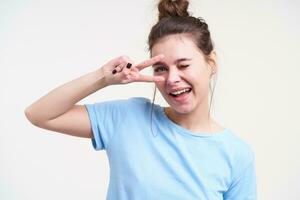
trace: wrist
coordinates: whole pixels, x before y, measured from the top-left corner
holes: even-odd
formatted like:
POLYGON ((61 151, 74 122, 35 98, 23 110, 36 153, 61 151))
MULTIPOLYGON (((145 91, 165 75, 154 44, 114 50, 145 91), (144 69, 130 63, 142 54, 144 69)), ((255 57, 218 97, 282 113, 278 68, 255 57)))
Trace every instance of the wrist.
POLYGON ((94 71, 96 79, 96 82, 99 89, 103 88, 110 85, 106 79, 105 73, 102 67, 100 68, 95 71, 94 71))

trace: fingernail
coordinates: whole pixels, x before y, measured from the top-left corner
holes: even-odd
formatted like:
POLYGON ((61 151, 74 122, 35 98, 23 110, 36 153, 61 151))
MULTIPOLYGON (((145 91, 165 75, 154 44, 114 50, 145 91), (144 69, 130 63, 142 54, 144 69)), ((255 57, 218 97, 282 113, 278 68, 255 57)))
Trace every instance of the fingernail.
POLYGON ((115 68, 112 72, 112 74, 115 74, 117 71, 115 68))
POLYGON ((130 63, 129 62, 126 66, 128 69, 131 68, 132 64, 130 63))

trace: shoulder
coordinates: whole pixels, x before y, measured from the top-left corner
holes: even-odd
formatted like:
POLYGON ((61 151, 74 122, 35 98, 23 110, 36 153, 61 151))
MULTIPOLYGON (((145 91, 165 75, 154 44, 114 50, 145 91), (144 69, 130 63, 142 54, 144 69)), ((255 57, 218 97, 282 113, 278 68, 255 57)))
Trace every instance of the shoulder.
POLYGON ((230 130, 230 134, 228 134, 227 148, 228 152, 227 157, 230 162, 229 167, 230 165, 231 176, 230 174, 231 179, 228 191, 226 193, 226 199, 231 196, 252 195, 255 193, 255 188, 252 186, 255 186, 255 156, 254 152, 252 148, 244 139, 236 133, 230 130), (250 194, 244 193, 250 190, 250 194))
POLYGON ((148 98, 142 97, 131 97, 133 98, 129 98, 128 101, 134 103, 145 105, 146 104, 151 104, 151 102, 148 98))
POLYGON ((143 105, 148 104, 146 103, 151 103, 149 99, 142 97, 130 97, 132 98, 122 99, 110 100, 98 102, 91 104, 85 104, 87 105, 104 106, 117 107, 121 106, 120 107, 124 106, 124 107, 128 106, 143 105))
POLYGON ((149 99, 142 97, 130 97, 132 98, 122 99, 110 100, 98 102, 90 104, 85 104, 88 109, 95 112, 99 112, 103 113, 104 112, 113 114, 114 113, 120 113, 118 114, 124 113, 128 114, 129 113, 136 113, 146 111, 150 108, 151 103, 149 99), (136 112, 131 112, 134 111, 136 112))
POLYGON ((235 132, 231 130, 228 130, 227 138, 225 144, 224 144, 228 150, 235 160, 241 164, 243 163, 243 165, 248 165, 253 162, 254 162, 255 156, 254 150, 253 149, 248 142, 235 132))
POLYGON ((123 100, 124 105, 129 106, 131 108, 144 109, 148 109, 150 107, 151 103, 152 102, 148 99, 144 97, 133 97, 129 98, 125 100, 123 100))

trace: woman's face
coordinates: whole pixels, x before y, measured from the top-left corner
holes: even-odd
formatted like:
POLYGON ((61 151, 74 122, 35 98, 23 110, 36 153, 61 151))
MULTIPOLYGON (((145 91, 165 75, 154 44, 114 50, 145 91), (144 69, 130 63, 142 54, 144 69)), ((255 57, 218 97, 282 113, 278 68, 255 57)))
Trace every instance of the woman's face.
POLYGON ((207 63, 203 54, 189 37, 189 36, 181 34, 165 36, 152 47, 151 53, 152 57, 163 53, 165 56, 161 61, 153 65, 153 74, 159 76, 164 76, 165 81, 155 83, 164 98, 175 111, 182 114, 191 112, 198 108, 202 103, 207 103, 208 98, 209 84, 210 78, 212 71, 211 65, 216 62, 207 63))

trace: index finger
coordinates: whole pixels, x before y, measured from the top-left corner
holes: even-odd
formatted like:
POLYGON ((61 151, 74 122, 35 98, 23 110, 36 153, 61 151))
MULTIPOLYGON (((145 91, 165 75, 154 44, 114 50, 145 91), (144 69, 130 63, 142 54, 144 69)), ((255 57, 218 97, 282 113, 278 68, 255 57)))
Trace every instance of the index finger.
POLYGON ((137 69, 141 70, 145 68, 154 64, 159 61, 163 58, 164 58, 164 55, 163 54, 159 54, 159 55, 153 57, 147 60, 140 63, 135 66, 137 69))

